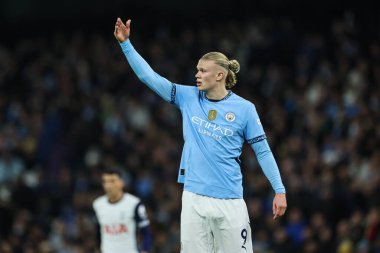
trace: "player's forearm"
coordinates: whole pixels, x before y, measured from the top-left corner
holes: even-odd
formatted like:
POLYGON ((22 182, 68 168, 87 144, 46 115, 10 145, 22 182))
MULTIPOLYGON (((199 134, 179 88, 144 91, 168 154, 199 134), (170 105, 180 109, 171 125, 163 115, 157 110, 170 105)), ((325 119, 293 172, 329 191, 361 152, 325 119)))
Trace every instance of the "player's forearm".
POLYGON ((129 39, 119 44, 121 48, 129 63, 131 67, 139 79, 155 92, 162 97, 165 101, 171 101, 171 97, 172 91, 174 84, 162 77, 153 70, 149 65, 138 53, 134 48, 129 39))
POLYGON ((259 163, 265 175, 268 179, 272 186, 272 187, 276 193, 286 193, 285 188, 282 182, 280 173, 276 162, 266 139, 262 140, 262 141, 255 143, 251 145, 257 157, 259 163))
POLYGON ((149 225, 145 227, 141 228, 142 240, 141 247, 144 252, 150 252, 150 251, 152 247, 152 241, 153 241, 152 237, 152 233, 149 225))

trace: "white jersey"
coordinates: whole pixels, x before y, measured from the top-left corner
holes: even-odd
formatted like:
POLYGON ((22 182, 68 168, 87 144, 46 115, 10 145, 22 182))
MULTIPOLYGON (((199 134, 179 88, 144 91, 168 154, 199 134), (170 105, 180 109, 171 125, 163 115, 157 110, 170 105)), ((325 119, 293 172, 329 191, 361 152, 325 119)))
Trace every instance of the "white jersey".
POLYGON ((137 239, 136 232, 137 228, 145 227, 149 225, 149 221, 147 217, 145 206, 141 204, 140 199, 137 197, 128 193, 125 193, 122 199, 115 203, 110 203, 106 195, 102 196, 94 200, 93 205, 100 227, 101 241, 101 253, 138 253, 137 239))

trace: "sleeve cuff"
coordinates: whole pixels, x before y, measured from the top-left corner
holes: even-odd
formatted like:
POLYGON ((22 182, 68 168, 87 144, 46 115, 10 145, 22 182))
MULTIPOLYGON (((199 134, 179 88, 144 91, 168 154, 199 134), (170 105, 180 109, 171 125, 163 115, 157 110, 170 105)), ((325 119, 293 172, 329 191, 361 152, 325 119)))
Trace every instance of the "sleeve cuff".
POLYGON ((286 192, 285 188, 278 188, 280 189, 276 189, 275 192, 277 194, 286 194, 286 192))
POLYGON ((128 39, 123 42, 119 42, 119 44, 121 47, 123 51, 127 51, 133 48, 133 47, 129 39, 128 39))

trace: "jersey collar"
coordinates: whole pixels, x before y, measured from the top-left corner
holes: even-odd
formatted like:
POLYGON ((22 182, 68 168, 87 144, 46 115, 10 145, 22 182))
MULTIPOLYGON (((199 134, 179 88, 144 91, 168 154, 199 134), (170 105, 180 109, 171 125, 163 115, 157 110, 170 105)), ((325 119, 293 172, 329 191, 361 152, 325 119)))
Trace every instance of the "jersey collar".
POLYGON ((124 197, 124 192, 122 196, 120 196, 122 197, 114 201, 111 201, 107 196, 108 203, 111 204, 116 204, 120 202, 124 197))
POLYGON ((219 100, 211 99, 207 98, 206 94, 203 90, 202 94, 203 92, 203 97, 207 100, 211 102, 218 102, 226 100, 234 93, 230 90, 228 90, 228 94, 223 98, 219 100))

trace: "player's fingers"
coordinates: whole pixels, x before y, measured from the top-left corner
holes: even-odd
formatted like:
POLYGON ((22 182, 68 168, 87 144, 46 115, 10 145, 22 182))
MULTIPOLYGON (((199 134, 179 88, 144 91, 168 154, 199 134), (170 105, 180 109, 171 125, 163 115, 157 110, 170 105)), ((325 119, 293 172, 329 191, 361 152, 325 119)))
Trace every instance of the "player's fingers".
POLYGON ((274 215, 273 219, 275 220, 279 217, 283 215, 282 211, 281 210, 278 206, 275 205, 274 213, 273 213, 274 215))
POLYGON ((286 207, 285 205, 282 209, 282 215, 284 215, 286 211, 286 207))
POLYGON ((130 28, 131 20, 132 19, 128 19, 126 22, 125 26, 128 28, 130 28))
POLYGON ((115 27, 120 26, 120 18, 117 18, 117 19, 115 23, 115 27))
POLYGON ((280 216, 284 215, 286 208, 285 206, 279 206, 277 209, 276 213, 280 216))
POLYGON ((123 23, 119 17, 115 25, 115 27, 121 28, 125 27, 123 23))
POLYGON ((278 214, 278 209, 276 203, 274 203, 273 206, 273 220, 277 219, 279 215, 278 214))
POLYGON ((118 32, 119 26, 116 22, 114 31, 116 34, 117 30, 118 32))

